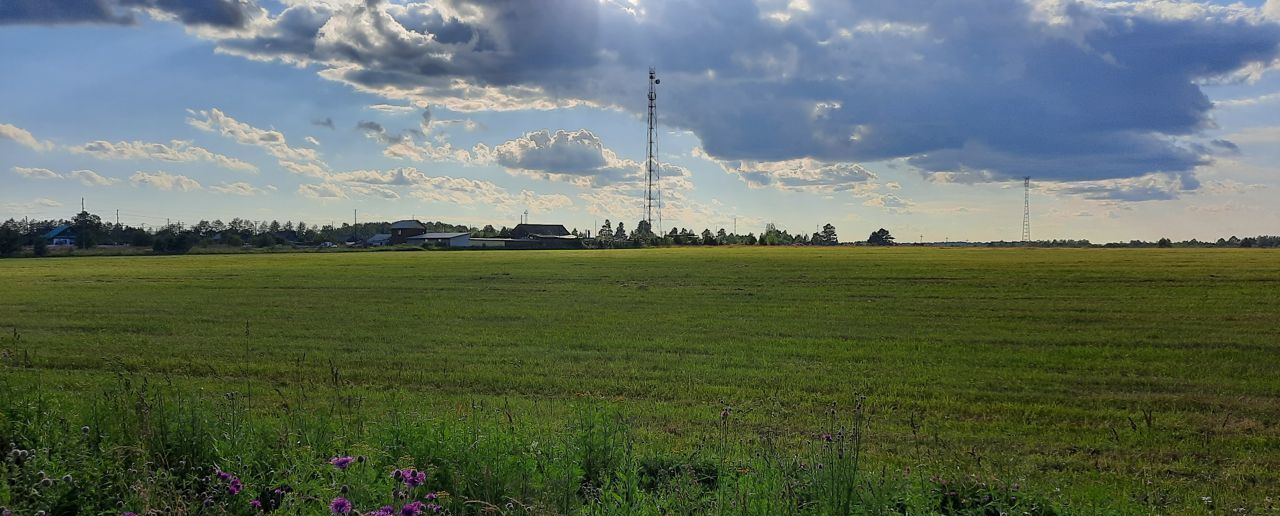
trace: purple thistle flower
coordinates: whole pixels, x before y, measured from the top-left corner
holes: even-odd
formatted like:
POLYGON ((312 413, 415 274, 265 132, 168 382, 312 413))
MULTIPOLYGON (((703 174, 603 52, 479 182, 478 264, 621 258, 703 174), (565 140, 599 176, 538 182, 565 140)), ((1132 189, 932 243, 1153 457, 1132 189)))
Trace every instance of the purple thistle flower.
MULTIPOLYGON (((136 516, 138 515, 134 512, 128 511, 130 512, 123 512, 121 516, 136 516)), ((6 516, 10 515, 9 511, 6 510, 5 513, 6 516)))
POLYGON ((241 491, 243 487, 241 481, 237 478, 233 478, 229 484, 227 488, 228 493, 234 495, 238 495, 241 491))
POLYGON ((351 512, 352 508, 351 502, 344 498, 340 497, 333 499, 330 505, 330 510, 332 514, 347 514, 351 512))
POLYGON ((337 456, 330 459, 329 463, 334 466, 340 470, 344 470, 348 468, 355 460, 355 458, 350 456, 337 456))
POLYGON ((437 493, 433 491, 426 494, 424 498, 429 501, 433 501, 437 499, 438 498, 438 494, 437 493))
POLYGON ((367 516, 395 516, 393 507, 388 505, 389 506, 384 506, 377 510, 369 513, 368 512, 367 516))
POLYGON ((262 509, 262 503, 259 499, 254 499, 249 502, 250 506, 256 509, 262 509))
POLYGON ((412 468, 407 468, 405 469, 398 469, 393 472, 393 478, 400 480, 408 487, 413 488, 420 486, 426 482, 426 473, 412 468))
POLYGON ((400 512, 402 516, 418 516, 422 515, 427 506, 422 501, 414 501, 414 502, 404 505, 400 512))

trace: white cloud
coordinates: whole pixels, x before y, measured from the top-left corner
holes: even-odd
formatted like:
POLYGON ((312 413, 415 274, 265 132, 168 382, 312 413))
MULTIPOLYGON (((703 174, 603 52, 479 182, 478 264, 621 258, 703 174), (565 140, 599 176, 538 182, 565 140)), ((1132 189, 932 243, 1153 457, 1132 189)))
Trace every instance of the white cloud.
POLYGON ((23 203, 8 203, 3 206, 4 211, 12 213, 24 213, 47 208, 59 208, 64 205, 60 202, 46 198, 36 198, 31 201, 23 203))
POLYGON ((719 162, 725 171, 736 175, 753 188, 773 187, 781 190, 802 191, 824 193, 847 191, 861 192, 876 185, 871 182, 877 177, 874 173, 855 163, 829 163, 807 158, 770 162, 752 161, 719 162))
POLYGON ((242 160, 211 152, 188 141, 174 140, 167 144, 132 141, 111 142, 99 140, 68 148, 71 152, 90 155, 99 159, 122 160, 155 160, 171 162, 186 162, 207 161, 227 169, 251 172, 257 172, 257 167, 242 160))
POLYGON ((217 108, 207 110, 195 111, 187 110, 192 116, 187 118, 187 123, 193 127, 206 131, 217 133, 243 144, 261 147, 279 160, 304 161, 318 161, 318 154, 316 150, 307 148, 298 148, 289 146, 283 133, 273 129, 261 129, 228 116, 217 108))
POLYGON ((11 169, 17 174, 28 179, 61 179, 63 176, 49 169, 42 168, 20 167, 16 166, 11 169))
POLYGON ((332 200, 347 199, 348 195, 342 186, 331 183, 321 183, 319 184, 300 184, 298 188, 298 194, 304 197, 317 200, 332 200))
POLYGON ((176 190, 186 192, 200 190, 202 187, 199 182, 186 176, 166 173, 161 171, 150 173, 139 171, 128 178, 134 186, 149 186, 156 189, 166 191, 171 191, 176 190))
POLYGON ((324 177, 329 173, 325 168, 315 163, 300 163, 282 160, 278 162, 282 167, 291 173, 309 177, 324 177))
POLYGON ((313 146, 319 146, 321 145, 318 139, 312 136, 306 136, 305 138, 304 136, 304 141, 313 146))
POLYGON ((119 182, 120 179, 102 176, 91 170, 75 170, 70 173, 69 177, 77 179, 85 186, 110 186, 119 182))
POLYGON ((38 151, 45 151, 53 149, 54 145, 52 142, 39 140, 28 131, 10 124, 0 123, 0 140, 12 140, 19 144, 38 151))
POLYGON ((211 186, 210 190, 219 193, 244 196, 253 196, 267 193, 266 191, 244 182, 235 182, 233 183, 224 183, 217 185, 211 186))

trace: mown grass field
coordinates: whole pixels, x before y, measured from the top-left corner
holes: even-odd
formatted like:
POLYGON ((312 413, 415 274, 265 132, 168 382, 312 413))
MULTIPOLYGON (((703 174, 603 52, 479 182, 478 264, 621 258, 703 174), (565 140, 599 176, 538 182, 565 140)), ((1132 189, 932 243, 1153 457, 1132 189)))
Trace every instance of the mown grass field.
POLYGON ((289 410, 333 411, 340 402, 344 417, 379 419, 401 412, 447 415, 486 409, 520 425, 553 433, 585 406, 622 415, 637 434, 638 448, 691 456, 729 437, 743 446, 801 450, 833 427, 831 409, 843 418, 862 400, 866 427, 862 447, 875 475, 987 477, 1026 485, 1069 512, 1226 512, 1238 507, 1265 512, 1280 503, 1280 253, 1261 250, 814 248, 699 248, 553 252, 414 252, 77 258, 0 260, 0 347, 6 351, 3 381, 18 393, 39 393, 74 426, 100 393, 128 377, 194 393, 243 393, 254 417, 269 419, 289 410), (730 425, 719 417, 728 406, 730 425))

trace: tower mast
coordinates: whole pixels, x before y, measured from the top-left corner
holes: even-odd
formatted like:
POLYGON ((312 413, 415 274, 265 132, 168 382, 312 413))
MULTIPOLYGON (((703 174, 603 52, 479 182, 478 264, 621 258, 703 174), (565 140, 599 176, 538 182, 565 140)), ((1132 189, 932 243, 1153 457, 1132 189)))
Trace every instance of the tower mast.
POLYGON ((1031 242, 1031 225, 1029 203, 1030 176, 1024 176, 1024 213, 1022 231, 1022 242, 1031 242))
MULTIPOLYGON (((661 222, 661 205, 660 172, 657 159, 656 120, 656 86, 660 83, 660 79, 656 78, 656 71, 655 67, 650 67, 648 78, 648 108, 647 123, 648 127, 646 168, 647 184, 645 202, 645 220, 649 223, 650 229, 654 231, 655 193, 656 189, 656 204, 659 226, 661 222)), ((660 227, 655 230, 661 234, 660 227)))

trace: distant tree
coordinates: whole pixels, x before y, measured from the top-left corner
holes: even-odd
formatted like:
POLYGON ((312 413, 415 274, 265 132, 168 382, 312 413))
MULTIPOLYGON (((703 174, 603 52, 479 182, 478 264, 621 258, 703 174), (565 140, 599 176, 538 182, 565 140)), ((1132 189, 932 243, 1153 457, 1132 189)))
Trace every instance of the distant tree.
POLYGON ((617 223, 616 230, 613 235, 614 239, 619 240, 627 240, 627 233, 624 228, 623 224, 621 221, 617 223))
POLYGON ((1255 247, 1257 243, 1257 239, 1252 237, 1247 237, 1240 240, 1240 247, 1245 248, 1250 248, 1255 247))
POLYGON ((640 242, 646 242, 652 240, 654 236, 650 222, 645 220, 642 220, 637 223, 636 229, 631 234, 631 239, 640 242))
POLYGON ((1157 242, 1157 247, 1162 248, 1172 248, 1172 241, 1168 238, 1160 238, 1157 242))
POLYGON ((22 247, 23 235, 13 228, 10 224, 6 223, 3 227, 0 227, 0 256, 11 256, 19 251, 22 247))
POLYGON ((38 236, 34 239, 33 246, 33 254, 38 257, 45 257, 48 253, 48 247, 47 242, 43 239, 38 236))
POLYGON ((820 236, 819 242, 814 242, 815 244, 820 243, 824 245, 838 245, 839 243, 838 237, 836 233, 836 229, 832 224, 828 223, 823 226, 820 236))
POLYGON ((715 245, 716 243, 715 235, 708 229, 704 229, 701 235, 703 245, 715 245))
POLYGON ((729 239, 726 231, 724 228, 720 228, 716 233, 715 237, 717 244, 727 244, 729 239))
POLYGON ((103 225, 99 216, 91 214, 86 211, 82 211, 75 216, 71 223, 72 228, 76 235, 76 246, 82 249, 95 247, 103 235, 103 225))
POLYGON ((667 236, 672 237, 676 237, 680 234, 678 228, 674 227, 673 226, 669 232, 668 232, 667 236))
POLYGON ((744 237, 743 243, 750 245, 754 245, 758 242, 756 237, 753 233, 749 233, 744 237))
POLYGON ((511 229, 505 226, 503 226, 498 233, 498 238, 511 238, 511 229))
POLYGON ((606 219, 600 228, 597 237, 603 240, 610 240, 613 236, 613 227, 611 221, 608 219, 606 219))
POLYGON ((881 227, 880 229, 871 233, 867 241, 870 245, 884 245, 882 246, 894 245, 894 238, 889 231, 881 227))

